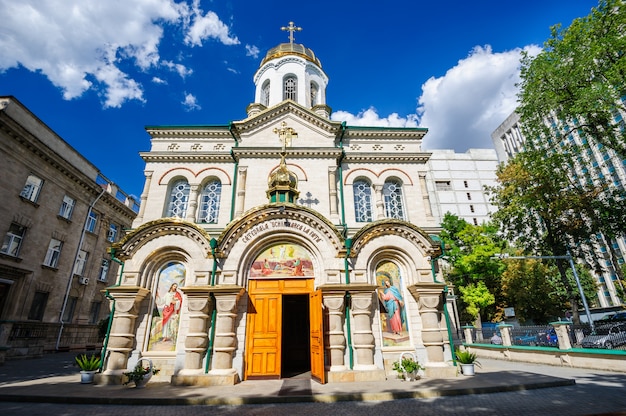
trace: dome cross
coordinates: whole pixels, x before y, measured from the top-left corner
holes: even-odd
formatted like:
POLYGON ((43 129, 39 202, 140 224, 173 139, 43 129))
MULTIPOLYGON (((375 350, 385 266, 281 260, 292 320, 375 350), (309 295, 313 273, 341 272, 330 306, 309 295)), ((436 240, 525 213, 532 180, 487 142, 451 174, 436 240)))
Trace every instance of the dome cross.
POLYGON ((294 26, 294 22, 290 20, 289 25, 290 26, 285 27, 281 27, 281 30, 285 31, 289 31, 289 39, 291 44, 295 43, 294 42, 294 31, 300 31, 303 29, 300 27, 294 26))

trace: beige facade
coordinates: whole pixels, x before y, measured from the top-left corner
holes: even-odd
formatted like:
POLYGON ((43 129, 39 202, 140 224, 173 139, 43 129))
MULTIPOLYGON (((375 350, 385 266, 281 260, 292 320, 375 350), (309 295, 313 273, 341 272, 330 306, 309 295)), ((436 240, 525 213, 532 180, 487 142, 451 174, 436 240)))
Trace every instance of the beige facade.
POLYGON ((378 380, 396 376, 391 366, 403 352, 413 354, 426 368, 426 373, 454 371, 451 366, 450 338, 445 315, 445 287, 436 262, 442 251, 437 239, 438 219, 434 217, 424 174, 430 154, 420 149, 426 128, 354 128, 329 119, 325 99, 326 77, 316 56, 306 47, 289 42, 269 51, 255 77, 256 91, 246 119, 219 126, 148 126, 152 148, 141 154, 146 163, 141 208, 130 233, 114 247, 114 256, 125 264, 119 286, 108 288, 115 304, 115 314, 107 346, 104 380, 114 383, 141 358, 150 358, 161 370, 157 378, 179 384, 236 383, 242 379, 286 377, 295 372, 311 372, 314 379, 331 381, 378 380))
POLYGON ((93 166, 13 97, 0 97, 0 197, 3 201, 0 218, 0 230, 4 234, 0 254, 0 350, 7 359, 40 355, 47 350, 82 349, 96 346, 99 341, 97 324, 109 315, 109 303, 102 292, 107 286, 115 283, 119 265, 111 261, 107 248, 122 237, 123 230, 131 226, 138 207, 132 199, 119 200, 119 196, 124 194, 112 184, 93 166))

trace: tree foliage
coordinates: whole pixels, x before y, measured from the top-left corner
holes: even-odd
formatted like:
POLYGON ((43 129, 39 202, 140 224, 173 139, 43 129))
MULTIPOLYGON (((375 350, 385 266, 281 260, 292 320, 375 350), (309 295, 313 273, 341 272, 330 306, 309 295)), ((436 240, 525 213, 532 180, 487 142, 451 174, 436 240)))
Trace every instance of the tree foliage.
POLYGON ((446 246, 445 259, 451 267, 447 279, 461 292, 461 306, 463 320, 473 320, 479 313, 483 313, 486 319, 492 319, 498 314, 498 299, 501 299, 501 274, 504 267, 500 261, 494 259, 494 256, 501 252, 504 243, 498 235, 498 228, 490 224, 472 225, 455 215, 446 213, 442 223, 442 231, 440 235, 446 246))

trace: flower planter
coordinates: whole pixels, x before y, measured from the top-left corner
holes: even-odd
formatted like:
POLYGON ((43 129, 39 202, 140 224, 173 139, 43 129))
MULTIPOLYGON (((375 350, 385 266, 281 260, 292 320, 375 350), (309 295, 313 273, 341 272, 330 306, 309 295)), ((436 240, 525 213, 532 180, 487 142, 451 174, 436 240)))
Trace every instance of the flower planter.
POLYGON ((458 364, 460 365, 462 374, 467 376, 471 376, 475 375, 475 366, 472 362, 472 364, 458 364))
POLYGON ((127 384, 131 382, 135 383, 135 388, 144 388, 153 375, 160 371, 154 367, 152 361, 146 358, 142 358, 138 360, 138 361, 133 370, 128 372, 123 373, 127 380, 122 384, 127 384))
POLYGON ((90 384, 94 382, 94 379, 96 371, 92 371, 80 371, 81 379, 81 384, 90 384))

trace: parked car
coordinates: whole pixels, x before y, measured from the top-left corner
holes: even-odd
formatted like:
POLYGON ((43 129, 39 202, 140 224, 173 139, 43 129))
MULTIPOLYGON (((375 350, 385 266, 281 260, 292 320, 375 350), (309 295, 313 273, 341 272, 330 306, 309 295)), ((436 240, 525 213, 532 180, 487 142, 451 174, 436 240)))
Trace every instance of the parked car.
POLYGON ((534 346, 537 344, 537 335, 530 332, 526 332, 526 333, 522 335, 514 336, 513 340, 513 344, 515 345, 519 345, 534 346))
POLYGON ((621 311, 614 314, 609 318, 609 322, 622 322, 626 321, 626 311, 621 311))
POLYGON ((626 344, 626 323, 618 323, 616 324, 609 324, 596 327, 594 332, 584 338, 581 342, 581 346, 584 348, 602 348, 611 349, 617 346, 626 344))
POLYGON ((556 332, 554 328, 550 328, 545 331, 539 332, 537 336, 537 345, 542 346, 554 347, 558 346, 558 338, 556 332))

